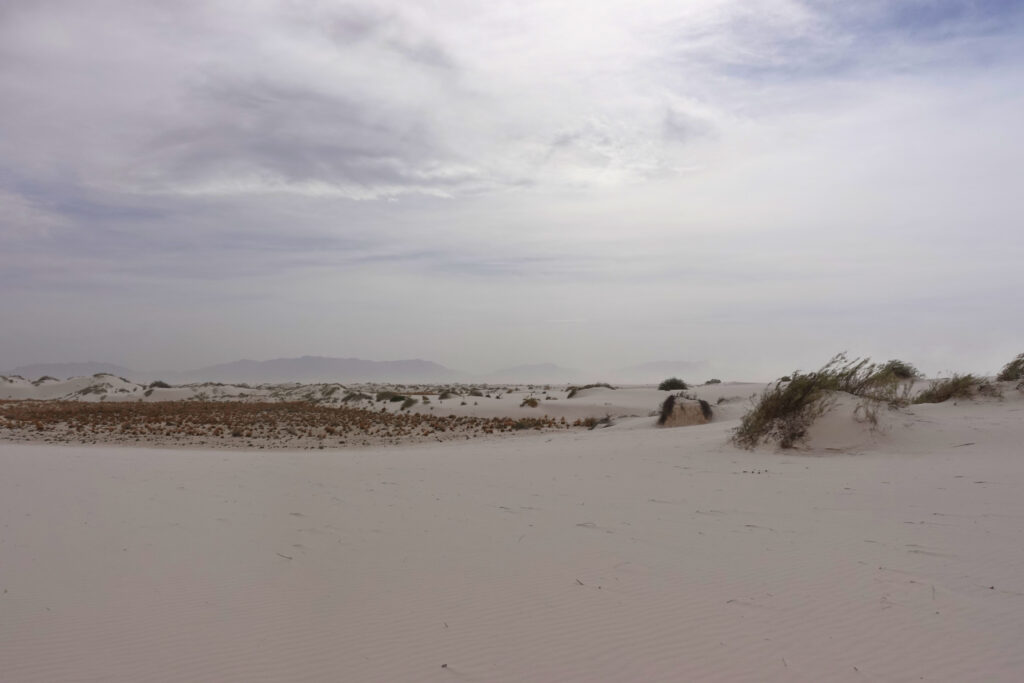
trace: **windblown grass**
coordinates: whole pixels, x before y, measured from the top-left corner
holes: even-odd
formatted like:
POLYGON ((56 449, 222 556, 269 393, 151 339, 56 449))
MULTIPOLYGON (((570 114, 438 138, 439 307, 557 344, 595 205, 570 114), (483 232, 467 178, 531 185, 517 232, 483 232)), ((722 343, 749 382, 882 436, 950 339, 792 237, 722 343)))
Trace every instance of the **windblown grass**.
POLYGON ((790 448, 805 437, 808 429, 816 419, 830 410, 835 403, 834 392, 845 392, 862 398, 869 402, 863 409, 866 415, 871 403, 885 403, 892 407, 904 406, 910 402, 910 392, 917 369, 901 361, 890 361, 881 365, 871 363, 869 359, 849 359, 842 353, 837 355, 816 372, 806 373, 795 372, 779 380, 764 390, 751 409, 741 420, 740 426, 733 432, 732 441, 742 448, 753 448, 762 442, 775 442, 784 448, 790 448))
POLYGON ((828 365, 817 372, 803 374, 794 372, 789 382, 778 381, 764 390, 751 410, 744 415, 732 436, 733 443, 743 448, 751 449, 766 441, 774 441, 784 448, 790 448, 806 436, 806 431, 814 421, 829 410, 835 402, 830 393, 834 385, 834 372, 828 365))
POLYGON ((930 403, 941 403, 951 399, 969 399, 979 394, 985 396, 996 398, 1002 396, 999 388, 983 378, 977 377, 971 374, 955 374, 950 377, 937 380, 927 389, 918 394, 913 402, 917 404, 930 403))
POLYGON ((996 378, 999 381, 1015 381, 1024 379, 1024 353, 1021 353, 1003 367, 1001 371, 996 378))

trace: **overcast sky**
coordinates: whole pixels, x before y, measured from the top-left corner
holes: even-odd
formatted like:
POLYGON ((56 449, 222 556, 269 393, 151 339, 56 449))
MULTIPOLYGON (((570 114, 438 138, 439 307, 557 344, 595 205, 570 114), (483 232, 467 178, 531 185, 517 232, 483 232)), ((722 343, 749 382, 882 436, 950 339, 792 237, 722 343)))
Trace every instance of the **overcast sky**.
POLYGON ((407 2, 4 0, 0 10, 0 370, 34 362, 99 360, 141 369, 184 369, 225 361, 311 354, 386 359, 421 357, 470 371, 549 361, 576 368, 610 368, 663 359, 704 360, 724 379, 757 379, 818 365, 836 352, 911 360, 927 371, 994 371, 1024 348, 1024 5, 1018 1, 702 1, 407 2))

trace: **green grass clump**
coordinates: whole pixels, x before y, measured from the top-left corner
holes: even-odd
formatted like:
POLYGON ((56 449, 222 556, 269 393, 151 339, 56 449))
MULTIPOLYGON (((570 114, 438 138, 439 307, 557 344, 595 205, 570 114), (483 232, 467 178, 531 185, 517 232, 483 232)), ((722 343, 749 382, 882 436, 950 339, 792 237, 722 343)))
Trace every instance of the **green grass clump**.
POLYGON ((927 389, 914 398, 914 404, 933 403, 941 403, 951 399, 971 399, 977 394, 997 398, 1001 395, 998 387, 994 386, 986 380, 970 374, 953 374, 951 377, 937 380, 927 389))
POLYGON ((675 377, 671 377, 661 382, 658 387, 658 390, 662 391, 685 390, 689 388, 687 384, 681 379, 675 377))
POLYGON ((899 360, 892 360, 880 365, 871 363, 869 359, 858 359, 848 360, 845 354, 841 353, 834 357, 827 366, 831 390, 844 392, 873 401, 888 403, 892 408, 910 404, 910 395, 914 380, 921 375, 914 366, 899 360))
POLYGON ((668 418, 672 413, 675 405, 676 399, 675 395, 669 395, 661 405, 659 417, 657 423, 660 426, 665 424, 668 418))
POLYGON ((805 437, 809 426, 834 405, 834 392, 845 392, 872 402, 886 403, 893 407, 908 405, 912 379, 908 383, 906 375, 916 369, 900 361, 893 361, 880 365, 872 364, 869 359, 849 359, 842 353, 837 355, 816 372, 806 373, 795 372, 780 379, 765 389, 733 433, 732 440, 738 446, 750 449, 763 442, 775 442, 784 448, 790 448, 805 437))
POLYGON ((1024 353, 1022 353, 1006 364, 996 378, 999 381, 1014 381, 1024 379, 1024 353))
POLYGON ((917 379, 924 376, 914 365, 898 359, 894 359, 888 361, 878 368, 878 373, 892 376, 902 380, 917 379))
POLYGON ((835 382, 834 370, 830 367, 831 363, 817 372, 807 373, 793 373, 788 381, 779 380, 764 390, 750 411, 745 414, 732 436, 733 443, 743 448, 751 449, 766 441, 775 441, 783 448, 790 448, 806 436, 806 431, 814 421, 829 410, 834 402, 831 395, 835 382))

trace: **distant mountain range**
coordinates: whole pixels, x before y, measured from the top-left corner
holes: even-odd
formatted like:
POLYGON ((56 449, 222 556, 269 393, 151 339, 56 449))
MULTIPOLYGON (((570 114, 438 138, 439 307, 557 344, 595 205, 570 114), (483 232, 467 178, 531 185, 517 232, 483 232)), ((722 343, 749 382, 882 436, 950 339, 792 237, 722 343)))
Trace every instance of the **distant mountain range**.
POLYGON ((356 358, 341 358, 304 356, 297 358, 283 358, 264 361, 243 360, 215 365, 184 373, 170 375, 168 381, 207 381, 233 383, 335 382, 432 382, 457 381, 465 375, 433 362, 424 360, 373 361, 356 358))
POLYGON ((303 356, 296 358, 281 358, 264 361, 242 360, 210 366, 185 372, 140 372, 114 364, 93 362, 36 364, 23 366, 2 374, 23 376, 28 379, 50 376, 63 380, 72 377, 107 373, 138 381, 162 380, 178 384, 207 381, 228 383, 345 382, 383 382, 406 383, 446 382, 530 383, 570 383, 606 381, 628 383, 655 383, 673 375, 691 381, 706 379, 696 375, 706 373, 707 363, 686 361, 657 361, 601 372, 585 372, 549 363, 518 365, 483 375, 474 375, 454 370, 434 362, 420 359, 385 361, 313 356, 303 356))

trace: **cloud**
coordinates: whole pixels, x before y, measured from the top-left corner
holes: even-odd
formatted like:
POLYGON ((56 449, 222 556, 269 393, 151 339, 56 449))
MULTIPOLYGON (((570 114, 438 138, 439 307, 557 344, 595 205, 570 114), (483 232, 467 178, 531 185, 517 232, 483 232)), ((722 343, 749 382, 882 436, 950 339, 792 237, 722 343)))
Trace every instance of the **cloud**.
MULTIPOLYGON (((845 2, 788 0, 606 3, 442 3, 226 2, 138 3, 5 2, 0 14, 0 278, 7 293, 0 312, 20 330, 0 339, 18 364, 37 361, 36 335, 75 339, 59 316, 103 301, 106 322, 127 310, 187 327, 177 335, 221 350, 196 365, 231 357, 234 329, 274 328, 262 348, 265 352, 329 353, 306 342, 420 355, 451 353, 444 320, 459 320, 480 351, 507 354, 496 365, 553 360, 578 368, 586 363, 543 355, 577 348, 581 331, 593 334, 590 359, 631 352, 629 362, 680 356, 668 347, 643 351, 652 335, 690 335, 695 326, 757 321, 769 355, 783 357, 795 334, 832 308, 838 328, 822 348, 857 330, 856 316, 882 305, 888 317, 919 315, 921 331, 905 330, 923 349, 944 301, 1005 300, 1021 284, 1016 176, 1024 58, 1018 39, 1024 18, 1018 2, 845 2), (352 313, 351 335, 299 312, 312 304, 352 313), (548 343, 535 338, 543 320, 579 320, 548 343), (223 313, 188 322, 199 297, 223 313), (444 315, 432 324, 427 302, 443 302, 444 315), (52 319, 43 326, 31 310, 46 310, 52 319)), ((700 333, 695 358, 732 347, 714 332, 700 333)), ((959 315, 998 329, 997 306, 959 315)), ((125 353, 138 353, 129 329, 120 343, 96 334, 125 353)))

